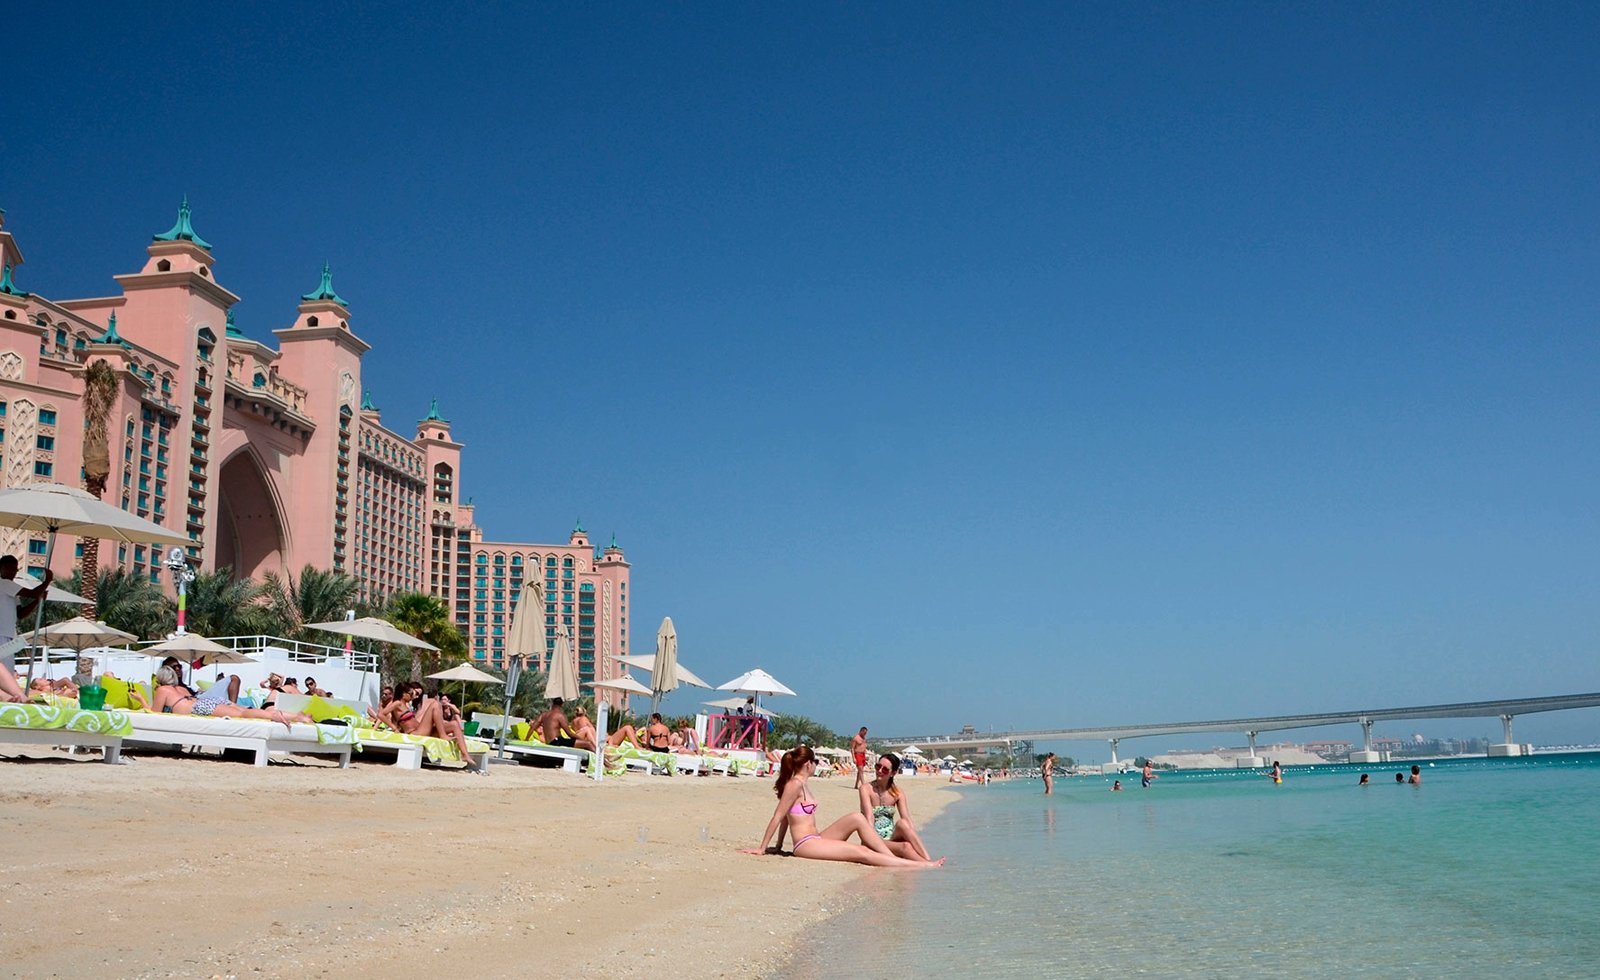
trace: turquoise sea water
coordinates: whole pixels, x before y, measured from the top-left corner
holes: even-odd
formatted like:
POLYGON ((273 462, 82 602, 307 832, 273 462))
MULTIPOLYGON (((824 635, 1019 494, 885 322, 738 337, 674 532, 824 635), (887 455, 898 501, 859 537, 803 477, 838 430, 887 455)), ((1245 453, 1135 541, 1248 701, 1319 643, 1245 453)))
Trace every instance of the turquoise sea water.
MULTIPOLYGON (((1282 786, 1247 770, 1168 773, 1147 790, 1123 776, 1124 792, 1110 793, 1111 778, 1060 778, 1050 799, 1036 779, 970 788, 923 832, 932 852, 949 855, 949 867, 931 872, 874 872, 864 886, 872 899, 801 948, 782 975, 792 980, 839 976, 1002 977, 1146 976, 1443 977, 1600 977, 1600 753, 1507 760, 1469 759, 1424 761, 1422 786, 1395 785, 1394 774, 1408 765, 1289 767, 1282 786), (1357 787, 1359 772, 1372 773, 1372 786, 1357 787)), ((914 803, 918 780, 905 780, 914 803)))

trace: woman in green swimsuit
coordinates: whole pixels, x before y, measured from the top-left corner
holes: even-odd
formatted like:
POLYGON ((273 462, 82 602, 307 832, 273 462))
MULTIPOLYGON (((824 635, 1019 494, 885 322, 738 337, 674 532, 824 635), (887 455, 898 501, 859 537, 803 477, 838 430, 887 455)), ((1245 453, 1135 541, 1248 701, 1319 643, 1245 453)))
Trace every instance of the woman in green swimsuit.
POLYGON ((874 779, 864 782, 860 788, 861 813, 872 823, 878 835, 896 855, 915 860, 931 860, 930 855, 923 843, 909 814, 905 793, 894 784, 894 776, 900 767, 900 759, 892 754, 883 754, 878 759, 874 779))

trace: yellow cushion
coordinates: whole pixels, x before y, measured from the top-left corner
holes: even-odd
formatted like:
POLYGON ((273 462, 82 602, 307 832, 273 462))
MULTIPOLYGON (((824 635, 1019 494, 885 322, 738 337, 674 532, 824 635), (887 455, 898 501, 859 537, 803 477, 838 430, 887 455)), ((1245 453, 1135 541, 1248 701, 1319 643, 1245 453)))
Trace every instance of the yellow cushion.
POLYGON ((524 722, 514 725, 512 729, 513 737, 519 741, 527 741, 530 737, 530 725, 524 722))
POLYGON ((359 722, 361 716, 352 709, 346 706, 336 706, 317 696, 312 696, 304 709, 304 713, 310 715, 315 722, 321 723, 331 719, 344 718, 353 718, 359 722))
POLYGON ((110 708, 128 709, 132 708, 132 703, 129 697, 129 684, 125 681, 105 675, 100 682, 101 686, 106 690, 105 707, 110 708))

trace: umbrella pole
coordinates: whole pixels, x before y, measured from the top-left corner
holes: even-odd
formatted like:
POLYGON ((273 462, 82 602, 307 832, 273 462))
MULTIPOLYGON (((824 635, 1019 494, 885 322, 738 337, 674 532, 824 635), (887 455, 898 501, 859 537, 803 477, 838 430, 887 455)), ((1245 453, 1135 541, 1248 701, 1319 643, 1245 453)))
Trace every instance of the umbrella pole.
MULTIPOLYGON (((24 698, 28 697, 38 656, 37 633, 42 627, 42 617, 49 585, 46 583, 42 592, 36 603, 34 632, 36 637, 34 646, 30 646, 30 654, 28 676, 23 688, 24 698)), ((57 531, 52 527, 47 536, 47 547, 45 555, 45 573, 49 573, 57 531)))

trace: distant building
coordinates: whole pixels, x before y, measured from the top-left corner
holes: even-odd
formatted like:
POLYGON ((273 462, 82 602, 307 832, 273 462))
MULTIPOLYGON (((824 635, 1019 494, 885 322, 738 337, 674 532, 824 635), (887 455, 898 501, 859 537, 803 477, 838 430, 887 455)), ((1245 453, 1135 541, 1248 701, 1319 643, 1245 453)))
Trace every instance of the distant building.
MULTIPOLYGON (((362 358, 371 346, 354 332, 349 304, 335 291, 328 265, 286 326, 273 331, 277 347, 249 337, 236 325, 232 308, 240 299, 217 281, 212 246, 195 232, 186 200, 171 230, 153 237, 139 272, 116 276, 117 296, 54 300, 20 289, 16 270, 24 257, 0 215, 0 487, 44 480, 82 486, 84 370, 97 359, 114 367, 118 383, 109 423, 111 469, 105 499, 188 536, 190 562, 250 577, 313 566, 347 572, 363 582, 364 598, 375 601, 402 591, 425 591, 445 600, 477 660, 503 664, 506 634, 525 582, 537 579, 544 588, 543 624, 552 646, 557 634, 570 631, 582 681, 620 674, 608 658, 627 654, 629 566, 616 542, 596 554, 580 526, 561 545, 489 542, 460 497, 461 452, 435 402, 410 436, 388 428, 362 384, 362 358)), ((160 580, 159 549, 106 543, 100 561, 160 580)), ((0 528, 0 547, 36 570, 43 565, 44 537, 0 528)))

